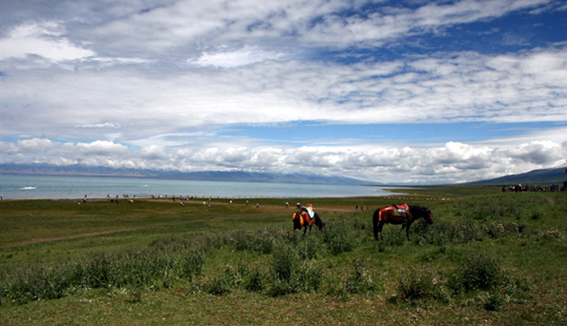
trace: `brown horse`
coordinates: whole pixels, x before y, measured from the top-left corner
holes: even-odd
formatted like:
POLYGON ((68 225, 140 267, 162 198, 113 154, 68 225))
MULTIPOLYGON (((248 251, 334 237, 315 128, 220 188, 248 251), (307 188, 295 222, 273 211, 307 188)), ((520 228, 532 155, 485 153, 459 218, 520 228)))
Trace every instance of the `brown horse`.
POLYGON ((307 208, 303 207, 292 215, 292 220, 294 224, 293 230, 298 230, 304 228, 303 234, 305 235, 308 227, 310 232, 313 225, 316 225, 322 231, 325 225, 317 213, 313 212, 313 217, 311 217, 307 208))
POLYGON ((390 224, 403 225, 401 230, 406 229, 406 236, 408 240, 410 240, 409 233, 411 225, 416 220, 423 217, 429 224, 433 223, 432 213, 428 208, 415 206, 409 206, 405 205, 409 208, 403 213, 398 213, 398 206, 389 206, 380 208, 375 211, 373 215, 373 228, 374 236, 376 240, 382 239, 382 234, 381 234, 384 224, 388 223, 390 224))

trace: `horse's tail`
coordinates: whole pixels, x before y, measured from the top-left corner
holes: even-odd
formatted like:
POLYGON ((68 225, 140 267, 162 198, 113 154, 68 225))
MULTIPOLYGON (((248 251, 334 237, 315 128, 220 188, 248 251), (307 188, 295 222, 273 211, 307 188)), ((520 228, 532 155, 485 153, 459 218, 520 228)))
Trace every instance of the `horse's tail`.
POLYGON ((373 215, 373 231, 375 239, 376 240, 378 240, 378 225, 380 221, 381 210, 380 208, 376 210, 375 211, 373 215))

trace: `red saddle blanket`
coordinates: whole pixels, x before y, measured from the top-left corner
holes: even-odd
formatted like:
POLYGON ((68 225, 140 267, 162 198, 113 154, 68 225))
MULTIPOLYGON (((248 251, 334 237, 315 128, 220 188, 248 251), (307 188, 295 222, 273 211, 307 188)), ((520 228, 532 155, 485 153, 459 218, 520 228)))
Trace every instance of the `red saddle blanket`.
POLYGON ((386 211, 391 210, 393 211, 395 216, 405 216, 409 210, 409 205, 406 203, 399 205, 394 205, 383 208, 382 211, 386 211))

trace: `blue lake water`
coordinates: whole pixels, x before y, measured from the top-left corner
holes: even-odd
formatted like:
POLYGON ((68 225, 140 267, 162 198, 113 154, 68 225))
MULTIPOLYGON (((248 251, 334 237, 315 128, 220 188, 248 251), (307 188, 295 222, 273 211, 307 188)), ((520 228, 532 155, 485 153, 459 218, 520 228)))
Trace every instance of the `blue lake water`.
POLYGON ((393 187, 345 185, 300 184, 208 181, 176 180, 145 179, 139 178, 90 177, 11 175, 0 175, 0 193, 4 199, 41 199, 83 198, 86 194, 89 198, 121 197, 125 195, 139 197, 164 196, 208 198, 305 198, 384 196, 392 194, 386 190, 393 187))

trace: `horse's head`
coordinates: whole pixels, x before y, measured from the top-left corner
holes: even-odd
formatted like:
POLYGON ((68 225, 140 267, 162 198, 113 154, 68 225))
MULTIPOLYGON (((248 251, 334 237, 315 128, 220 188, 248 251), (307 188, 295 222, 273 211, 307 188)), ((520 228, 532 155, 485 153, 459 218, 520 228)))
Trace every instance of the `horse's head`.
POLYGON ((432 224, 433 222, 432 213, 427 207, 410 206, 410 212, 412 216, 413 214, 413 220, 419 219, 420 218, 424 218, 428 224, 432 224))
POLYGON ((424 207, 423 209, 424 213, 424 216, 423 216, 427 222, 427 223, 432 224, 434 221, 432 217, 432 213, 428 208, 424 207))

